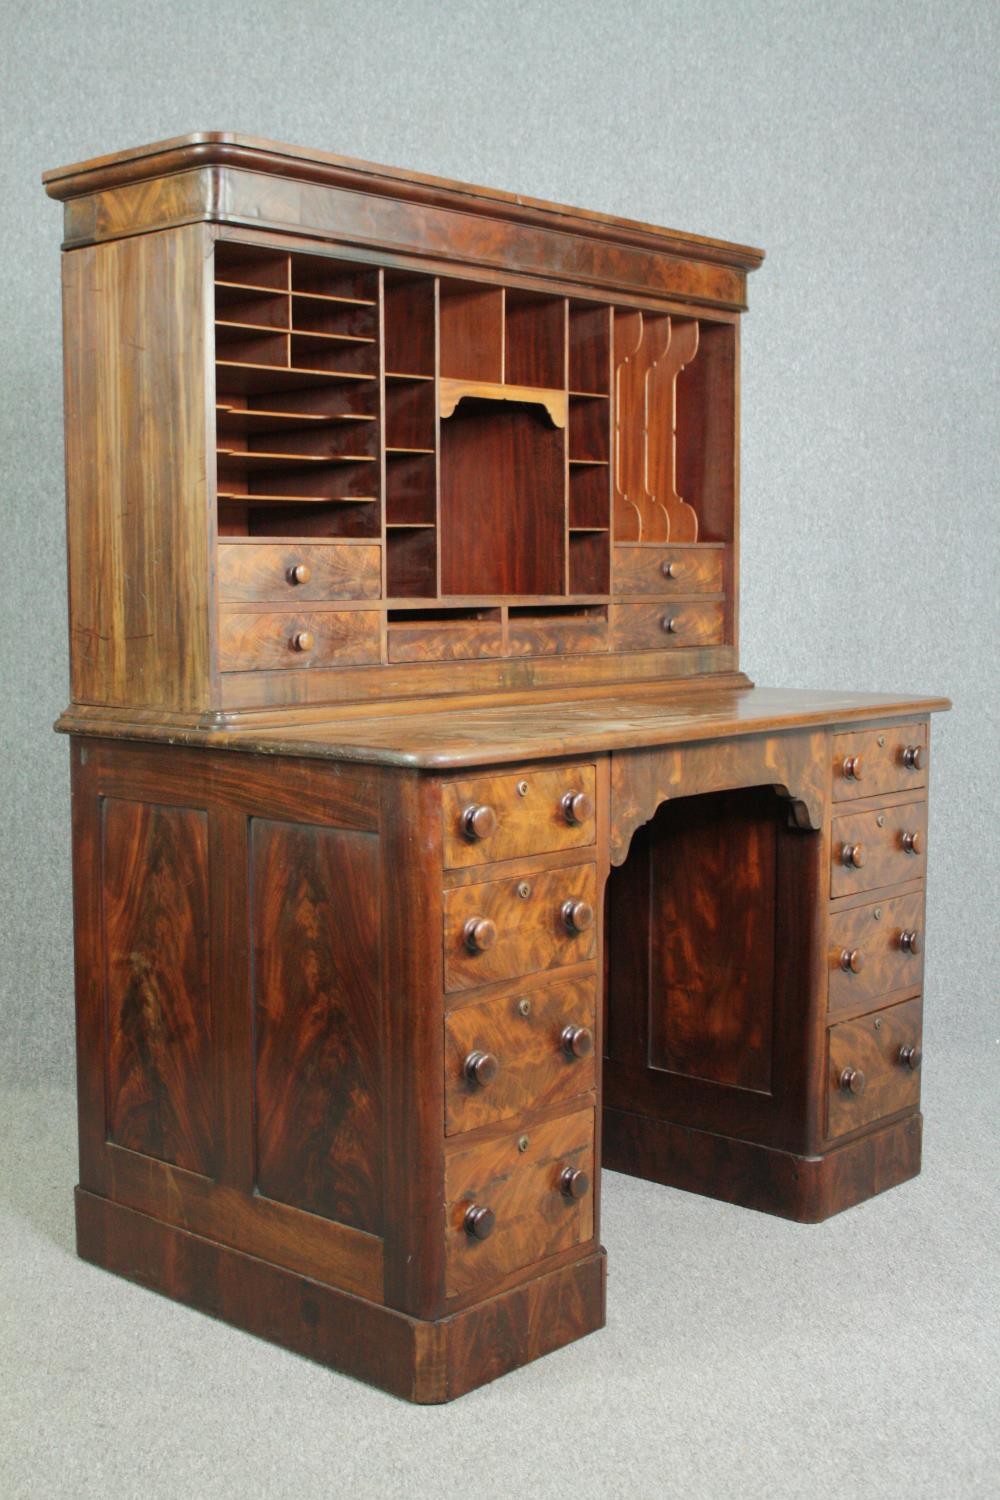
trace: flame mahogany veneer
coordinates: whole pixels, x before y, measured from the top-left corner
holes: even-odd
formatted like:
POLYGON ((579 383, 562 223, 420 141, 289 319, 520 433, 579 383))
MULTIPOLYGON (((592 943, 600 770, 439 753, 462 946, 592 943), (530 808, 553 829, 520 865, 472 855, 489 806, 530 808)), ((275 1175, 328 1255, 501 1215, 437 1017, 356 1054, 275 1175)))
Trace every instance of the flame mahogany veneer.
POLYGON ((738 670, 739 319, 759 250, 227 133, 204 132, 46 173, 46 190, 65 205, 63 280, 72 702, 57 727, 71 735, 80 1147, 78 1250, 86 1259, 416 1402, 447 1401, 604 1324, 600 1165, 800 1220, 819 1220, 915 1174, 920 1158, 919 1084, 930 714, 947 700, 759 689, 738 670))

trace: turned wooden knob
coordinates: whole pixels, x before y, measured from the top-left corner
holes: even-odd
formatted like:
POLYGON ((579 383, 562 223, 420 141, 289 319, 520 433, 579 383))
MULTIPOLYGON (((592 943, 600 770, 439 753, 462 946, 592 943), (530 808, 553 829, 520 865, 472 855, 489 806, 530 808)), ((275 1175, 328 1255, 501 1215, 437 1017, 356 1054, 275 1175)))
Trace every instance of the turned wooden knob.
POLYGON ((922 1061, 922 1053, 918 1046, 912 1045, 904 1045, 899 1048, 898 1063, 912 1071, 916 1071, 920 1068, 922 1061))
POLYGON ((298 652, 308 652, 312 650, 315 642, 313 633, 307 630, 302 630, 293 635, 291 644, 294 650, 298 652))
POLYGON ((860 868, 865 864, 864 846, 860 844, 844 844, 841 853, 842 864, 850 868, 860 868))
POLYGON ((463 1063, 463 1072, 466 1079, 469 1083, 482 1087, 490 1085, 497 1077, 499 1070, 499 1060, 494 1054, 478 1050, 474 1050, 468 1054, 463 1063))
POLYGON ((905 852, 914 855, 918 855, 922 853, 923 849, 923 834, 919 831, 907 831, 902 834, 902 847, 905 852))
POLYGON ((497 826, 497 818, 494 809, 486 804, 477 804, 466 808, 462 815, 462 825, 465 836, 472 840, 480 840, 490 837, 495 833, 497 826))
POLYGON ((590 1188, 590 1177, 584 1170, 567 1167, 560 1173, 559 1182, 560 1191, 568 1198, 579 1200, 586 1196, 590 1188))
POLYGON ((466 1211, 463 1222, 465 1231, 468 1235, 478 1240, 485 1240, 493 1233, 495 1226, 495 1213, 488 1207, 474 1204, 466 1211))
POLYGON ((681 626, 680 618, 676 616, 663 616, 661 620, 661 626, 664 631, 672 634, 679 633, 681 626))
POLYGON ((925 762, 925 757, 923 748, 919 746, 908 746, 903 749, 901 757, 902 763, 907 769, 916 770, 923 769, 925 762))
POLYGON ((464 943, 471 952, 484 952, 493 946, 496 940, 497 934, 496 924, 490 919, 472 917, 466 923, 463 930, 464 943))
POLYGON ((899 946, 902 951, 913 956, 919 955, 922 949, 922 942, 919 931, 914 929, 908 930, 904 929, 899 935, 899 946))
POLYGON ((594 815, 594 806, 592 798, 586 792, 567 792, 562 799, 562 810, 567 823, 574 825, 585 823, 592 819, 594 815))
POLYGON ((863 777, 863 757, 859 755, 851 755, 844 758, 842 766, 842 773, 845 779, 860 781, 863 777))
POLYGON ((856 974, 860 972, 864 966, 864 955, 861 949, 850 949, 844 948, 840 956, 840 966, 844 971, 856 974))
POLYGON ((593 1035, 590 1029, 584 1026, 576 1025, 566 1025, 561 1034, 561 1046, 567 1055, 574 1058, 583 1058, 589 1055, 593 1048, 593 1035))
POLYGON ((859 1095, 863 1093, 866 1085, 866 1076, 863 1071, 848 1067, 840 1073, 839 1085, 841 1089, 854 1095, 859 1095))
POLYGON ((664 578, 673 580, 680 576, 681 570, 679 564, 675 561, 664 561, 661 566, 661 571, 664 578))
POLYGON ((290 585, 306 585, 311 581, 312 574, 311 568, 305 563, 300 563, 292 566, 288 569, 287 578, 290 585))
POLYGON ((563 903, 561 913, 564 924, 572 932, 577 933, 585 931, 593 925, 594 913, 592 906, 584 901, 570 899, 563 903))

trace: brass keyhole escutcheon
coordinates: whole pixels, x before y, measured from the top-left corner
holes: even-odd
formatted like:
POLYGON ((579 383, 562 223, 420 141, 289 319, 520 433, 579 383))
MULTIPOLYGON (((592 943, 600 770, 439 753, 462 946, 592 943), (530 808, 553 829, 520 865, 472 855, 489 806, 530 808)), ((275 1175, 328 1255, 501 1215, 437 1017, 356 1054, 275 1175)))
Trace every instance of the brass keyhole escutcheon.
POLYGON ((519 1015, 526 1018, 531 1014, 531 1001, 527 998, 521 998, 517 1004, 517 1008, 519 1015))
POLYGON ((876 907, 873 912, 873 920, 877 922, 882 919, 883 912, 881 907, 876 907))
POLYGON ((880 748, 884 748, 886 743, 886 738, 884 734, 880 734, 877 738, 877 743, 880 748))
POLYGON ((530 883, 526 882, 520 882, 517 887, 517 893, 520 899, 526 899, 530 897, 532 890, 530 883))
POLYGON ((882 1018, 876 1018, 873 1024, 876 1031, 880 1030, 882 1026, 882 1018))
POLYGON ((519 1152, 523 1154, 529 1149, 530 1141, 528 1135, 521 1135, 517 1142, 517 1148, 519 1152))
POLYGON ((528 794, 529 788, 528 781, 522 780, 517 785, 517 793, 520 797, 524 797, 528 794))
POLYGON ((885 823, 885 814, 879 814, 876 820, 878 828, 884 827, 885 823))

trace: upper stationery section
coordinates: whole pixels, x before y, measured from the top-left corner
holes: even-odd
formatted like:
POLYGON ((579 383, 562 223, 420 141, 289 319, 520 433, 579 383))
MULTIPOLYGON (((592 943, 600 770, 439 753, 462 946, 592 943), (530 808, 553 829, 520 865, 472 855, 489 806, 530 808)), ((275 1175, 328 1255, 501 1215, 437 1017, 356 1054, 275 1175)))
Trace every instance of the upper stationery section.
POLYGON ((64 308, 73 701, 210 721, 233 714, 444 694, 480 695, 734 673, 737 669, 738 439, 738 310, 760 251, 231 134, 188 136, 45 174, 47 192, 66 201, 64 308))

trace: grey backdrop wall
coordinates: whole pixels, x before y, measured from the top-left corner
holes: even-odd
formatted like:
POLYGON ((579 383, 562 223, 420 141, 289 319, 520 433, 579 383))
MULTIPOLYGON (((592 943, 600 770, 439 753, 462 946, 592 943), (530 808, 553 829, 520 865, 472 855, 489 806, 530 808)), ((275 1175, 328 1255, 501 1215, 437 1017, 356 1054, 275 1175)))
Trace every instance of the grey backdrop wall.
POLYGON ((49 731, 67 696, 59 306, 60 209, 41 194, 42 169, 193 129, 240 130, 760 245, 769 258, 751 281, 744 340, 742 660, 756 681, 779 685, 950 693, 957 711, 936 725, 928 932, 929 1049, 993 1045, 989 1004, 995 970, 997 722, 996 294, 996 115, 992 71, 1000 37, 993 3, 816 3, 799 0, 640 0, 633 4, 303 0, 152 4, 44 0, 6 13, 0 56, 2 107, 0 590, 3 671, 0 884, 2 1074, 70 1082, 72 1043, 67 744, 49 731))

